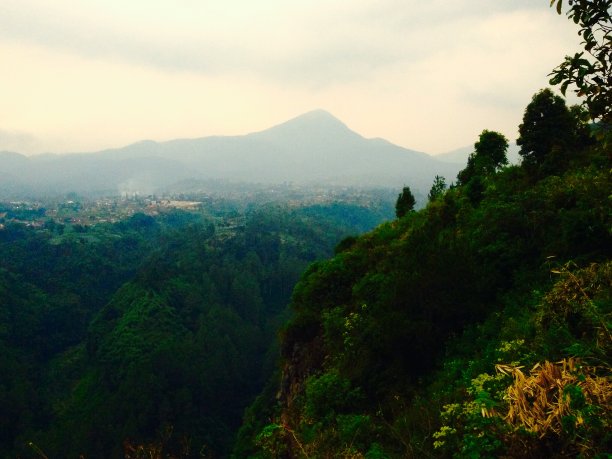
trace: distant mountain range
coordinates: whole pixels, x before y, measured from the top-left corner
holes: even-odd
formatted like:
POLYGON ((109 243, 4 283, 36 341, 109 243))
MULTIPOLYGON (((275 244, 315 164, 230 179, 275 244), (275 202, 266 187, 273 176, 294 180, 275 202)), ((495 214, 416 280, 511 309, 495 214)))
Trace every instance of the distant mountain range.
POLYGON ((436 174, 441 175, 452 181, 466 161, 449 162, 447 158, 438 158, 397 146, 383 139, 365 139, 327 112, 318 109, 263 131, 241 136, 218 136, 162 142, 144 141, 121 148, 89 153, 57 155, 48 154, 28 157, 17 153, 0 152, 0 197, 18 194, 54 194, 70 192, 104 194, 131 193, 150 194, 166 189, 180 190, 180 184, 201 181, 218 181, 267 184, 290 183, 305 185, 376 187, 399 188, 406 185, 418 191, 427 192, 436 174))

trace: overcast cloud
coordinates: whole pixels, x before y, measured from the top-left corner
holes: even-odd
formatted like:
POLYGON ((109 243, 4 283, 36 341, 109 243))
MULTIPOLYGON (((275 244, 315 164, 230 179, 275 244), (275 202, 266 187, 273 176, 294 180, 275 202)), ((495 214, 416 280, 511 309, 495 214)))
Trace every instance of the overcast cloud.
MULTIPOLYGON (((384 137, 406 147, 436 154, 472 143, 483 128, 500 130, 513 140, 525 106, 534 92, 547 85, 548 72, 579 45, 574 24, 550 9, 548 0, 393 0, 311 1, 249 0, 222 1, 58 0, 0 0, 0 57, 3 69, 0 79, 0 130, 38 138, 37 142, 24 142, 23 152, 94 150, 149 138, 159 140, 220 134, 239 134, 261 129, 314 108, 327 109, 363 135, 384 137)), ((0 136, 0 149, 15 148, 15 142, 3 144, 0 136)))

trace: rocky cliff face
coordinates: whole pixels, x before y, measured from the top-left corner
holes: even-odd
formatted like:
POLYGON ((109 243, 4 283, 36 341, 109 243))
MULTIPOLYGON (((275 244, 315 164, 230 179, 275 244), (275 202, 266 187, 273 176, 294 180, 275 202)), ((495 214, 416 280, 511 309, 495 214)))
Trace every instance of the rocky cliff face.
POLYGON ((302 416, 300 398, 305 392, 305 384, 308 378, 318 373, 322 370, 325 359, 322 335, 316 335, 311 341, 295 343, 289 351, 289 357, 285 359, 282 368, 280 389, 277 396, 281 409, 277 422, 285 429, 284 438, 286 442, 287 458, 299 458, 302 447, 300 442, 294 434, 300 423, 302 416))

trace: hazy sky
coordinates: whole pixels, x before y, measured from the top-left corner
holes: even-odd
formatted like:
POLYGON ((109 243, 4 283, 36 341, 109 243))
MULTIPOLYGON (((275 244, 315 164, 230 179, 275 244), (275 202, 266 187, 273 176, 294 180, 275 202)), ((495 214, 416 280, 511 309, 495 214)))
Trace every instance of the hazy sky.
POLYGON ((329 111, 365 137, 382 137, 405 147, 435 154, 472 144, 483 129, 499 130, 513 141, 525 107, 535 91, 546 86, 551 69, 580 47, 575 24, 550 9, 548 0, 47 0, 0 0, 0 147, 25 153, 87 151, 125 145, 142 139, 165 140, 176 138, 242 134, 261 130, 318 107, 329 111))

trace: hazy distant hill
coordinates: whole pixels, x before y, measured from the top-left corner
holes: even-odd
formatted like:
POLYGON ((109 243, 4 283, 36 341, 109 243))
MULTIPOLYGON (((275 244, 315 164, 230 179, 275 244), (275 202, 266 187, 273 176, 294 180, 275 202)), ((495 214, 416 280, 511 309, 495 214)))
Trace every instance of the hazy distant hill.
POLYGON ((325 111, 315 110, 264 131, 241 136, 210 137, 162 142, 144 141, 122 148, 86 154, 24 156, 13 153, 0 153, 0 193, 6 193, 12 190, 40 192, 85 192, 114 193, 124 191, 146 193, 189 179, 260 183, 277 183, 290 182, 301 184, 401 187, 405 184, 416 190, 427 191, 437 173, 452 180, 463 166, 438 160, 426 154, 409 150, 392 144, 382 139, 367 139, 352 131, 340 121, 325 111))

